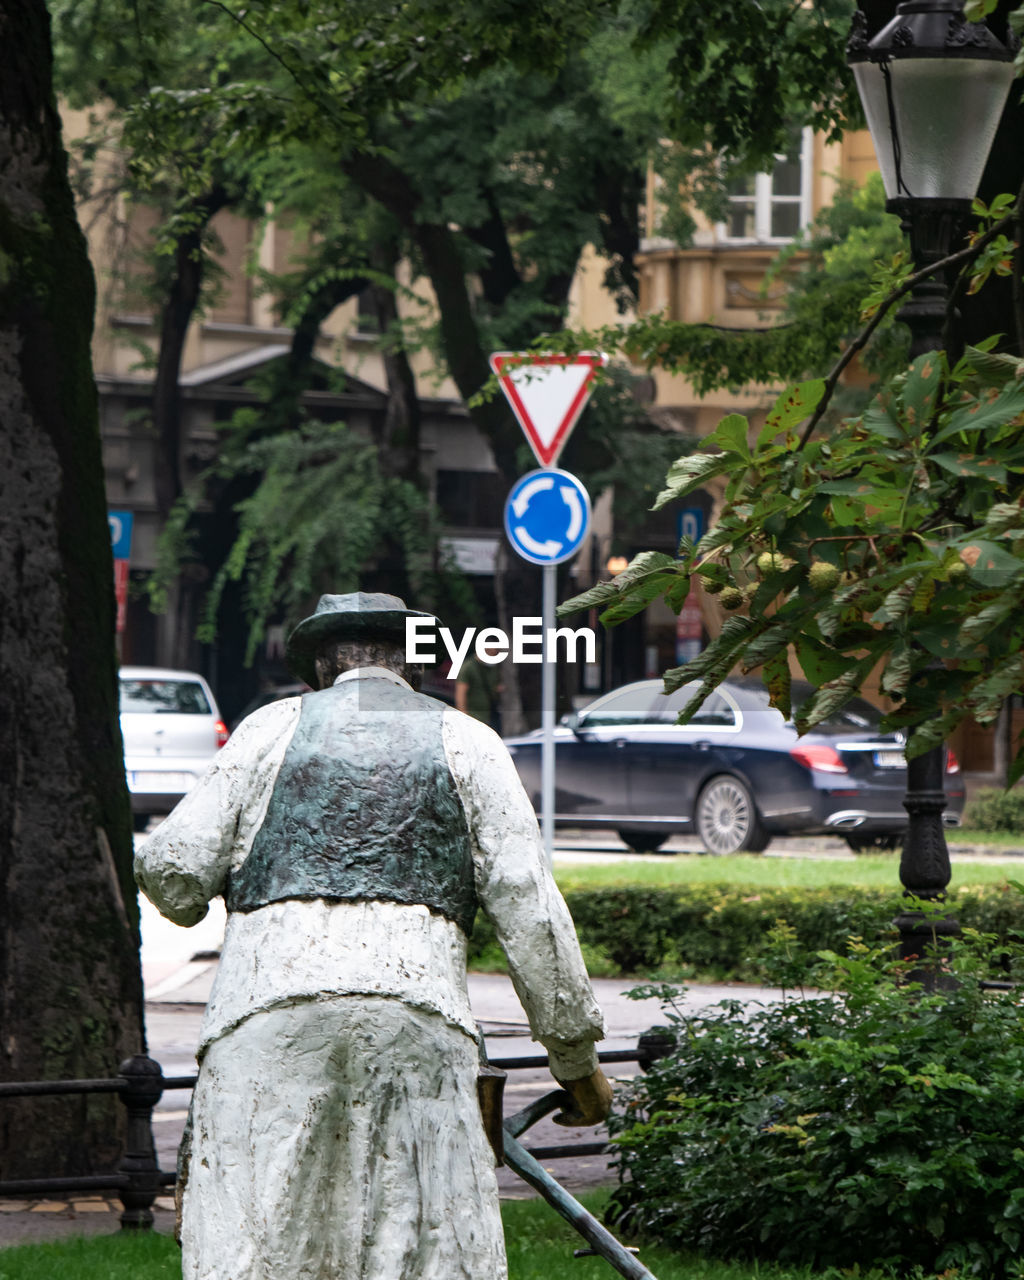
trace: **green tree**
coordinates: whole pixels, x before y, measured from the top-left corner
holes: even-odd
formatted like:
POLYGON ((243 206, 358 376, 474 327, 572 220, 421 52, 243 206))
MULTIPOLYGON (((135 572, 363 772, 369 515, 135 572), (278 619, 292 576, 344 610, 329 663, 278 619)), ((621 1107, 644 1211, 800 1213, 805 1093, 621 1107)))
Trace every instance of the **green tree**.
MULTIPOLYGON (((0 1079, 108 1077, 123 1059, 143 1048, 138 914, 131 872, 132 842, 118 722, 115 664, 113 578, 90 347, 94 288, 83 236, 76 220, 52 87, 49 20, 43 0, 8 0, 0 9, 0 279, 0 587, 4 602, 0 638, 0 968, 5 976, 0 987, 0 1079)), ((6 1178, 37 1177, 109 1170, 120 1152, 119 1104, 46 1099, 37 1104, 5 1103, 0 1125, 0 1162, 6 1178)))
MULTIPOLYGON (((248 77, 223 80, 199 74, 188 86, 176 79, 182 59, 172 56, 169 88, 155 80, 124 117, 124 137, 141 172, 162 173, 170 165, 185 178, 180 200, 201 200, 210 180, 209 165, 190 176, 178 156, 196 156, 197 141, 216 134, 224 164, 247 168, 248 189, 311 232, 312 252, 291 278, 267 282, 286 300, 282 312, 309 353, 308 335, 339 300, 369 285, 378 297, 385 328, 392 395, 379 455, 383 472, 416 481, 416 407, 404 352, 411 343, 430 343, 453 378, 510 483, 528 457, 520 432, 500 397, 478 395, 490 378, 487 357, 495 347, 521 347, 562 324, 579 255, 588 242, 600 244, 609 256, 611 284, 628 300, 635 292, 632 264, 646 157, 662 126, 665 51, 653 51, 638 62, 625 48, 637 25, 631 17, 604 17, 600 27, 589 12, 571 52, 567 35, 582 9, 557 10, 542 3, 518 8, 515 40, 481 8, 474 47, 460 28, 457 54, 438 5, 406 5, 401 17, 355 4, 324 28, 325 12, 285 3, 231 16, 224 6, 200 6, 219 20, 218 47, 246 52, 231 55, 231 67, 252 56, 259 68, 248 77), (430 286, 438 307, 430 322, 395 324, 393 270, 401 255, 430 286)), ((267 397, 264 432, 295 423, 295 397, 280 383, 267 397)), ((516 574, 512 586, 532 598, 535 574, 516 574)), ((615 454, 606 450, 592 464, 608 473, 615 454)))

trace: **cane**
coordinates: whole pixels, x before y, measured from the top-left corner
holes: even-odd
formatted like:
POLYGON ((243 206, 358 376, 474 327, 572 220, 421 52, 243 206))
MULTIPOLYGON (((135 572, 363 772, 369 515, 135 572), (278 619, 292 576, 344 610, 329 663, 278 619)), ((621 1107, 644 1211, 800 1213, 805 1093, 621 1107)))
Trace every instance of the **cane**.
POLYGON ((544 1197, 553 1208, 581 1234, 591 1247, 591 1251, 604 1258, 627 1280, 656 1280, 652 1273, 538 1163, 518 1141, 519 1135, 545 1116, 556 1110, 571 1111, 575 1104, 570 1094, 564 1090, 554 1090, 503 1122, 503 1147, 505 1163, 544 1197))

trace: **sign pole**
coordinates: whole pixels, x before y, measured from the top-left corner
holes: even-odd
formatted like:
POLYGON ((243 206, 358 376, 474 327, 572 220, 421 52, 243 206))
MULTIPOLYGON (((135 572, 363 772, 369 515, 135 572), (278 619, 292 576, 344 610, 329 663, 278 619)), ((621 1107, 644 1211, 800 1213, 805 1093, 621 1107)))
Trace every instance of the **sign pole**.
POLYGON ((553 656, 549 651, 555 625, 557 567, 553 563, 543 566, 542 624, 544 637, 544 662, 542 666, 542 733, 541 756, 541 794, 542 836, 549 868, 553 862, 555 755, 554 729, 555 723, 555 670, 553 656))
POLYGON ((528 353, 494 352, 489 364, 542 469, 519 479, 505 505, 505 529, 512 546, 524 558, 543 567, 542 624, 544 633, 541 698, 541 832, 548 866, 552 866, 555 795, 555 697, 554 644, 547 639, 555 633, 556 566, 579 551, 590 527, 590 498, 577 478, 553 466, 589 399, 597 373, 609 360, 603 353, 528 353))

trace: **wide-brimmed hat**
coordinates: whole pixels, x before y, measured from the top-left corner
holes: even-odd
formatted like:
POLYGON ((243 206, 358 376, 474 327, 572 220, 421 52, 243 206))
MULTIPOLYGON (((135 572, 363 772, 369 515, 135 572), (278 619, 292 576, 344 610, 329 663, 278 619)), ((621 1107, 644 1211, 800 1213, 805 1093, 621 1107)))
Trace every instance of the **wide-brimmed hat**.
POLYGON ((389 594, 355 592, 346 594, 326 594, 321 596, 314 614, 297 624, 287 639, 285 657, 289 670, 313 687, 317 686, 315 663, 316 652, 325 640, 366 639, 404 641, 406 620, 410 618, 430 618, 436 621, 431 614, 408 609, 401 598, 389 594))

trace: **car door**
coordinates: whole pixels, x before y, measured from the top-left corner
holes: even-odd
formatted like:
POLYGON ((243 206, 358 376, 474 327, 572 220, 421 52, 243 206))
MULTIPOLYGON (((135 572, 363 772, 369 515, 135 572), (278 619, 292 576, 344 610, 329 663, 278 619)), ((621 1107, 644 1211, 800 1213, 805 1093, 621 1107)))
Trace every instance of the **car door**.
POLYGON ((606 819, 609 826, 632 812, 629 790, 631 759, 638 733, 652 721, 656 699, 661 697, 659 683, 646 681, 623 688, 595 701, 576 717, 573 728, 560 727, 556 738, 555 809, 560 818, 574 815, 606 819))
POLYGON ((629 790, 632 812, 637 818, 662 819, 682 823, 692 820, 697 795, 703 782, 714 773, 729 770, 742 726, 742 716, 735 700, 721 688, 711 695, 688 724, 676 724, 677 716, 696 691, 696 686, 687 686, 669 695, 662 695, 655 705, 655 713, 650 722, 636 733, 630 752, 629 790))

